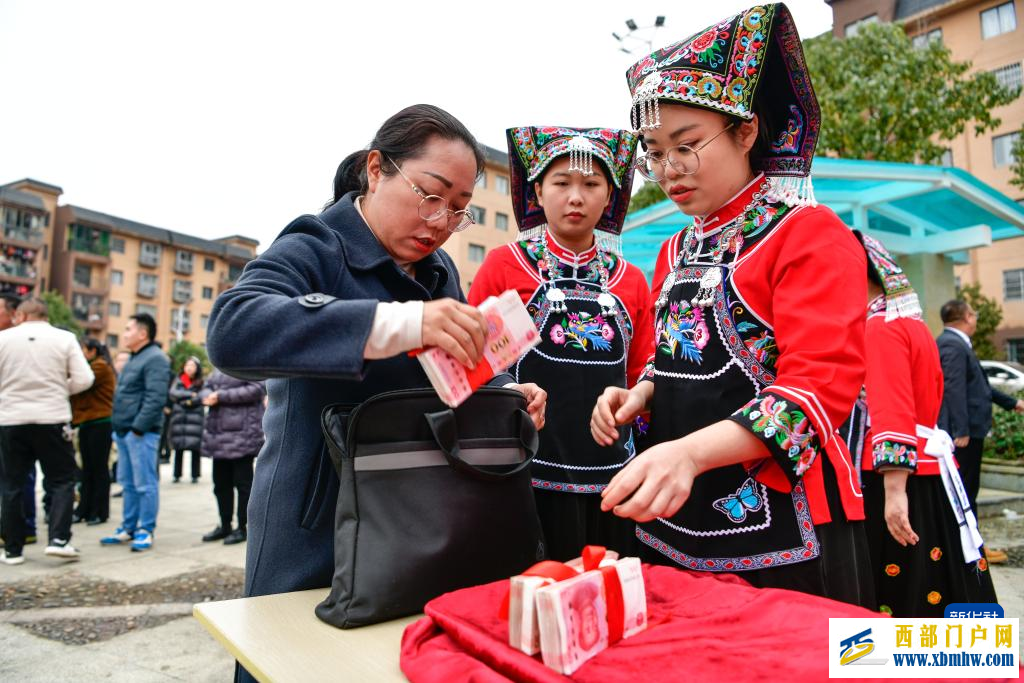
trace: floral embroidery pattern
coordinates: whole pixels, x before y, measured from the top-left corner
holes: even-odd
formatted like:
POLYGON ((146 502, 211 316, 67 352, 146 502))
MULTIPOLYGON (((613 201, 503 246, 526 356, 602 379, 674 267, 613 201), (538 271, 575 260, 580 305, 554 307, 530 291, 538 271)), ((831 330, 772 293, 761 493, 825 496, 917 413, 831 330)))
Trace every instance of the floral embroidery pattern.
POLYGON ((885 440, 876 444, 873 448, 873 466, 876 470, 880 466, 916 469, 918 458, 916 447, 894 441, 885 440))
POLYGON ((656 324, 655 335, 659 351, 674 359, 678 357, 698 364, 702 363, 702 352, 709 340, 710 334, 701 309, 690 307, 686 302, 678 302, 670 305, 662 314, 656 324))
MULTIPOLYGON (((758 362, 768 365, 773 365, 778 353, 774 338, 766 331, 762 331, 759 336, 743 340, 744 344, 758 362)), ((752 325, 749 323, 742 323, 736 327, 742 332, 741 326, 745 325, 752 325)))
POLYGON ((549 333, 551 341, 558 345, 563 345, 567 348, 576 348, 585 352, 593 349, 603 351, 611 350, 611 342, 615 337, 614 329, 599 315, 592 317, 586 312, 571 313, 558 324, 553 325, 549 333))
POLYGON ((936 591, 930 591, 927 596, 927 600, 930 604, 935 605, 939 604, 942 598, 940 593, 936 591))
POLYGON ((896 564, 888 564, 885 568, 885 572, 888 576, 893 577, 897 577, 900 573, 900 567, 896 564))
POLYGON ((804 411, 797 409, 789 409, 788 402, 769 394, 750 400, 738 413, 747 419, 754 433, 773 441, 787 456, 794 465, 794 471, 798 477, 808 470, 818 454, 816 433, 804 411))
POLYGON ((799 152, 799 141, 804 125, 803 117, 798 107, 791 104, 789 109, 793 117, 788 120, 787 127, 779 135, 776 141, 771 144, 771 150, 774 152, 784 152, 795 153, 799 152))
POLYGON ((879 608, 879 612, 887 614, 891 616, 893 613, 892 608, 887 605, 880 605, 879 608))
POLYGON ((942 556, 942 550, 938 547, 933 547, 930 552, 929 555, 932 560, 936 562, 940 560, 942 556))

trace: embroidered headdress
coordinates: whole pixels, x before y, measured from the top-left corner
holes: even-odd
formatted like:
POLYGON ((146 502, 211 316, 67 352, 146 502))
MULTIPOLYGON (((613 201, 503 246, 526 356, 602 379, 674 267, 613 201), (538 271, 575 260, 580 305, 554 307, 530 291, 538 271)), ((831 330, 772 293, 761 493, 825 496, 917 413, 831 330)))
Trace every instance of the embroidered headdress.
POLYGON ((877 274, 884 290, 886 322, 902 317, 922 317, 922 311, 918 297, 905 273, 897 264, 894 258, 879 241, 859 231, 853 231, 862 243, 868 258, 869 265, 877 274))
POLYGON ((801 44, 791 13, 783 3, 756 6, 645 57, 627 70, 627 80, 632 98, 631 123, 639 131, 660 128, 660 102, 692 105, 750 120, 755 112, 768 127, 770 143, 755 171, 762 171, 769 177, 776 195, 791 206, 815 203, 810 178, 810 167, 820 128, 820 109, 812 87, 801 44))
POLYGON ((545 225, 546 221, 543 209, 538 202, 534 186, 552 161, 562 156, 568 156, 570 160, 569 171, 589 175, 600 171, 594 168, 595 163, 604 164, 613 185, 611 199, 594 229, 607 234, 603 241, 607 249, 620 253, 615 237, 620 233, 629 203, 634 173, 633 162, 639 137, 629 131, 604 128, 578 128, 551 126, 525 126, 507 129, 513 210, 520 230, 528 238, 534 230, 545 225))

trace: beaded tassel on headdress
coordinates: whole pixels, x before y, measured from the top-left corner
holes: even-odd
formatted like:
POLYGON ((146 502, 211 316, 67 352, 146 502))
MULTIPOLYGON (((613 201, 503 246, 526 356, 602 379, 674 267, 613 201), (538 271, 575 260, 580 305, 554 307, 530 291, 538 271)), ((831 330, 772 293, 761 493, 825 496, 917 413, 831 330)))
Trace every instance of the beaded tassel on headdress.
POLYGON ((805 176, 769 176, 771 187, 769 194, 791 207, 806 206, 818 206, 814 193, 811 175, 805 176))
POLYGON ((634 130, 641 131, 657 129, 661 126, 659 102, 657 95, 661 80, 661 72, 655 71, 647 76, 636 90, 632 103, 631 122, 634 130))
POLYGON ((577 172, 585 176, 594 175, 593 164, 594 150, 593 143, 582 135, 574 136, 568 143, 569 155, 569 172, 577 172))

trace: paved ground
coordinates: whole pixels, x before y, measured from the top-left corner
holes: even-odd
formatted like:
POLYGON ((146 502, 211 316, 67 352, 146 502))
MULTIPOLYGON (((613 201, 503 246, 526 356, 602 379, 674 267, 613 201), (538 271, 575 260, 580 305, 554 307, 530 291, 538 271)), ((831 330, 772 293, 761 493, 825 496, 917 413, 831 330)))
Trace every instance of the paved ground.
MULTIPOLYGON (((40 544, 25 547, 26 563, 13 567, 0 565, 0 681, 122 681, 136 683, 172 681, 229 681, 233 672, 233 661, 190 615, 193 602, 240 596, 245 545, 202 544, 200 537, 216 525, 216 510, 209 475, 209 461, 204 461, 204 477, 198 485, 169 483, 169 466, 162 467, 160 521, 152 551, 132 554, 127 547, 101 547, 97 539, 115 529, 115 521, 93 528, 75 524, 73 543, 82 550, 82 561, 66 564, 43 555, 45 532, 40 544)), ((982 528, 991 545, 1011 549, 1011 566, 992 567, 997 591, 1008 616, 1024 616, 1024 513, 1014 520, 1001 513, 1003 508, 1024 512, 1018 500, 1000 500, 985 511, 996 515, 982 520, 982 528)), ((120 499, 113 500, 113 510, 120 512, 120 499)), ((984 492, 995 502, 997 492, 984 492)))

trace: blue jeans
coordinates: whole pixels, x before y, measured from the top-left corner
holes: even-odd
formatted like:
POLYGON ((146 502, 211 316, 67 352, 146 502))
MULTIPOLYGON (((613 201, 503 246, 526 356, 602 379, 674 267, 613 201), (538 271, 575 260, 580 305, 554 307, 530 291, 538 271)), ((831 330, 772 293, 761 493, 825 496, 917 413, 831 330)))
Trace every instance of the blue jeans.
POLYGON ((123 529, 133 531, 141 528, 153 533, 155 528, 159 505, 159 486, 157 470, 157 450, 160 439, 159 432, 148 432, 140 437, 129 431, 125 436, 114 435, 118 451, 118 482, 123 486, 123 529))

